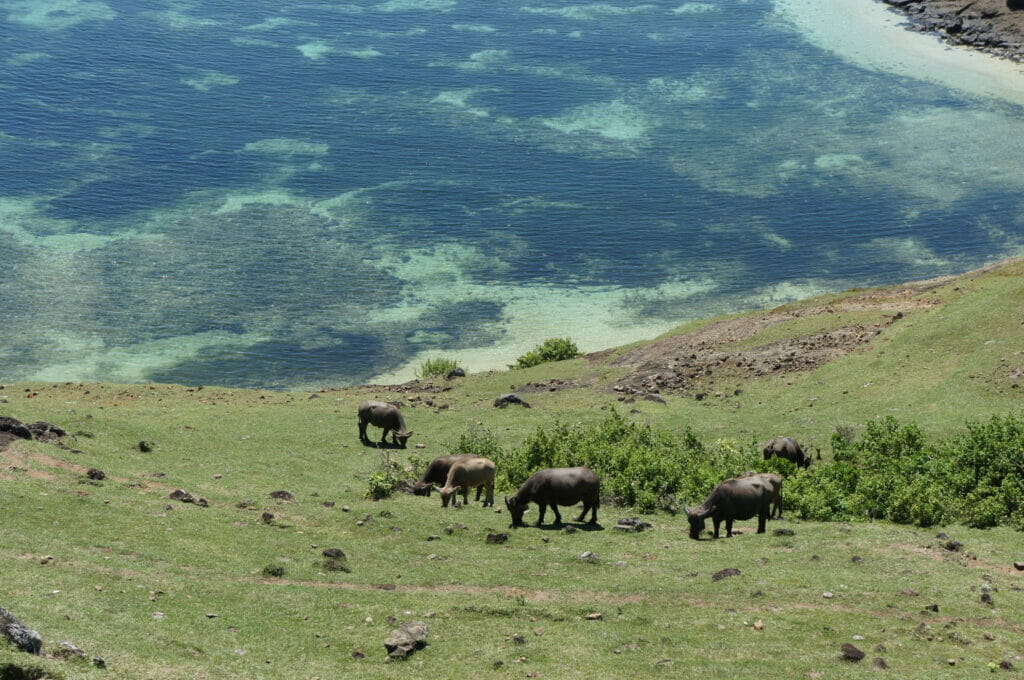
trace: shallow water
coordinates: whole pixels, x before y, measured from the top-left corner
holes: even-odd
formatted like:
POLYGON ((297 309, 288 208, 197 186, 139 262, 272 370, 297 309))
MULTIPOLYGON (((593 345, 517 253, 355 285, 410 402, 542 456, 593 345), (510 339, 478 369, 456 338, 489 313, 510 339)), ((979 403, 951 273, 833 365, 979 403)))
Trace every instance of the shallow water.
POLYGON ((1024 108, 999 93, 960 87, 932 73, 913 78, 898 36, 858 57, 804 0, 619 3, 398 0, 355 2, 126 2, 91 0, 0 0, 0 263, 0 379, 153 381, 292 388, 408 378, 426 356, 453 356, 471 371, 503 365, 547 336, 571 335, 588 351, 651 336, 689 318, 783 302, 817 292, 954 273, 1021 250, 1024 243, 1024 108))

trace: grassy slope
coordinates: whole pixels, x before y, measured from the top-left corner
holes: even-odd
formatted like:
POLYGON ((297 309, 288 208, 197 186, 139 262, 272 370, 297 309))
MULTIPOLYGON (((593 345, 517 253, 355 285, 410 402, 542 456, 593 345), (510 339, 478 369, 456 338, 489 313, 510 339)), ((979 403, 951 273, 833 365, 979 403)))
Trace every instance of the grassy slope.
MULTIPOLYGON (((374 504, 361 498, 378 453, 356 441, 355 405, 366 396, 408 398, 372 388, 293 394, 173 386, 7 385, 0 415, 53 422, 81 435, 68 443, 81 454, 20 440, 5 454, 0 469, 0 602, 52 644, 64 638, 107 660, 107 671, 0 651, 0 663, 32 664, 64 677, 158 678, 499 677, 682 677, 845 678, 871 674, 870 658, 883 656, 899 678, 978 677, 988 664, 1020 654, 1021 578, 1007 565, 1024 557, 1024 537, 1008 530, 947 529, 976 559, 943 551, 931 531, 880 524, 775 523, 795 530, 794 537, 756 536, 750 529, 733 540, 689 542, 682 519, 658 515, 654 531, 628 536, 609 530, 613 520, 629 511, 604 508, 604 532, 518 529, 504 546, 487 545, 483 536, 507 527, 507 516, 476 506, 441 512, 439 500, 403 496, 374 504), (392 615, 399 621, 430 616, 431 646, 404 663, 385 663, 382 645, 392 615), (350 557, 352 573, 326 572, 317 562, 325 547, 341 547, 350 557), (858 634, 868 659, 857 667, 838 661, 838 646, 858 634), (177 503, 166 497, 177 486, 210 500, 208 509, 177 503), (109 479, 87 484, 82 474, 88 466, 103 469, 109 479), (979 602, 980 584, 994 584, 994 608, 979 602), (284 578, 266 579, 260 570, 271 562, 285 567, 284 578), (712 584, 710 574, 734 566, 743 574, 712 584), (278 488, 296 494, 291 503, 268 498, 278 488), (600 555, 597 565, 578 562, 585 549, 600 555), (156 442, 150 454, 137 450, 141 439, 156 442), (258 519, 265 510, 277 516, 269 526, 258 519), (939 614, 921 612, 935 602, 939 614)), ((762 439, 781 432, 824 445, 833 427, 888 414, 918 422, 931 436, 953 432, 966 420, 1021 409, 1022 396, 1005 374, 1024 365, 1021 310, 1024 299, 1024 264, 1015 263, 991 273, 964 278, 921 295, 944 304, 909 313, 862 349, 813 372, 760 379, 743 384, 740 396, 700 401, 669 395, 667 405, 639 401, 637 417, 673 430, 691 425, 703 438, 762 439)), ((443 394, 424 394, 450 409, 411 408, 406 417, 425 449, 394 454, 439 455, 461 432, 482 423, 510 445, 542 423, 596 419, 617 401, 605 387, 622 373, 606 364, 577 360, 516 372, 471 376, 443 394), (597 380, 595 387, 524 394, 534 408, 493 409, 489 402, 515 385, 552 378, 597 380)), ((807 318, 765 331, 764 340, 809 331, 807 318)), ((814 316, 824 328, 845 320, 814 316)))

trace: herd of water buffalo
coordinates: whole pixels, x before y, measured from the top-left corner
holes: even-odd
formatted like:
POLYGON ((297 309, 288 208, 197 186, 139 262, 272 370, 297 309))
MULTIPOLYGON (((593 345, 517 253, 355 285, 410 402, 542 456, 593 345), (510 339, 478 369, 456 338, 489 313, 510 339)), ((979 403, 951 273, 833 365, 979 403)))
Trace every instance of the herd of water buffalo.
MULTIPOLYGON (((764 533, 768 517, 782 517, 782 478, 779 474, 749 472, 737 478, 727 479, 717 484, 701 505, 686 510, 692 539, 699 539, 705 528, 705 520, 710 517, 714 526, 714 537, 718 539, 721 522, 725 521, 727 536, 732 536, 733 521, 758 518, 758 533, 764 533)), ((582 522, 590 511, 590 524, 596 524, 600 492, 600 479, 591 469, 584 467, 542 469, 531 475, 505 503, 515 528, 523 525, 522 519, 530 503, 536 503, 540 511, 535 526, 543 524, 547 508, 551 507, 556 525, 562 522, 558 507, 583 503, 583 510, 575 521, 582 522)), ((489 459, 469 454, 441 456, 433 460, 413 488, 414 494, 429 496, 434 488, 440 493, 443 507, 457 504, 457 494, 462 494, 464 504, 468 503, 469 490, 475 488, 477 502, 484 491, 483 507, 494 506, 495 463, 489 459)), ((394 444, 404 449, 412 432, 407 428, 399 408, 392 404, 378 401, 364 401, 358 410, 360 440, 368 444, 367 425, 383 428, 381 443, 386 443, 389 432, 394 444)), ((763 453, 766 460, 775 456, 785 458, 802 467, 808 467, 812 460, 792 437, 776 437, 764 445, 763 453)))

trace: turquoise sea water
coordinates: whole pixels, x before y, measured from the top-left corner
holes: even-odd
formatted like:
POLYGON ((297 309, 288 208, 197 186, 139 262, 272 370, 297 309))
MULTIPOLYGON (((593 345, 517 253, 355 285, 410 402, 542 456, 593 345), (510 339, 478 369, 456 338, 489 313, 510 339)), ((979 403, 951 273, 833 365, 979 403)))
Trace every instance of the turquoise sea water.
POLYGON ((935 84, 861 69, 806 41, 766 0, 579 4, 530 0, 204 1, 0 0, 0 379, 155 381, 269 387, 332 385, 405 377, 423 356, 457 356, 471 371, 503 364, 547 336, 572 335, 587 350, 645 337, 689 318, 780 303, 809 293, 955 273, 1020 250, 1024 239, 1024 110, 1008 102, 970 97, 935 84))

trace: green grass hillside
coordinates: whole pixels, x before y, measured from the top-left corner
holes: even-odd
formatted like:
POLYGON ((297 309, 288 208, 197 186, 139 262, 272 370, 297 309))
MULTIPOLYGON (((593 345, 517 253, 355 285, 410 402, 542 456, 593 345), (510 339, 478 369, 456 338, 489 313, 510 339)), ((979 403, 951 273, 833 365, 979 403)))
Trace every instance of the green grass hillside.
POLYGON ((0 452, 0 604, 44 637, 43 658, 0 647, 0 679, 39 678, 602 678, 851 678, 884 674, 902 678, 1013 676, 1022 668, 1024 581, 1012 563, 1024 559, 1024 535, 1009 528, 916 527, 877 522, 772 521, 766 535, 755 535, 753 521, 738 523, 743 533, 730 539, 690 541, 684 516, 645 515, 654 528, 638 534, 612 530, 617 518, 637 515, 631 508, 601 507, 601 529, 508 528, 508 515, 476 504, 442 511, 439 499, 398 494, 377 502, 365 499, 369 479, 386 457, 403 468, 448 451, 463 434, 488 431, 505 447, 518 446, 539 427, 598 423, 612 411, 675 435, 689 427, 700 440, 742 446, 784 433, 819 448, 827 461, 837 426, 856 433, 885 415, 917 424, 928 439, 953 436, 969 421, 1022 413, 1024 395, 1024 262, 1012 261, 961 277, 824 296, 778 308, 690 324, 651 342, 531 368, 390 386, 287 393, 171 385, 7 384, 0 391, 0 416, 54 423, 69 431, 63 445, 16 439, 0 452), (358 441, 355 408, 366 397, 400 401, 413 437, 405 451, 364 446, 358 441), (430 628, 429 646, 404 661, 386 661, 382 642, 398 622, 422 619, 430 628), (63 639, 106 661, 106 669, 50 657, 63 639), (345 551, 348 571, 331 569, 321 554, 328 547, 345 551), (513 391, 532 405, 494 409, 495 397, 513 391), (176 488, 207 500, 208 508, 169 499, 176 488), (867 653, 860 663, 839 658, 844 642, 867 653), (504 544, 487 544, 486 535, 509 532, 504 544), (729 567, 740 573, 714 582, 711 576, 729 567), (105 480, 88 479, 89 468, 103 470, 105 480), (292 500, 270 497, 283 489, 292 500))

